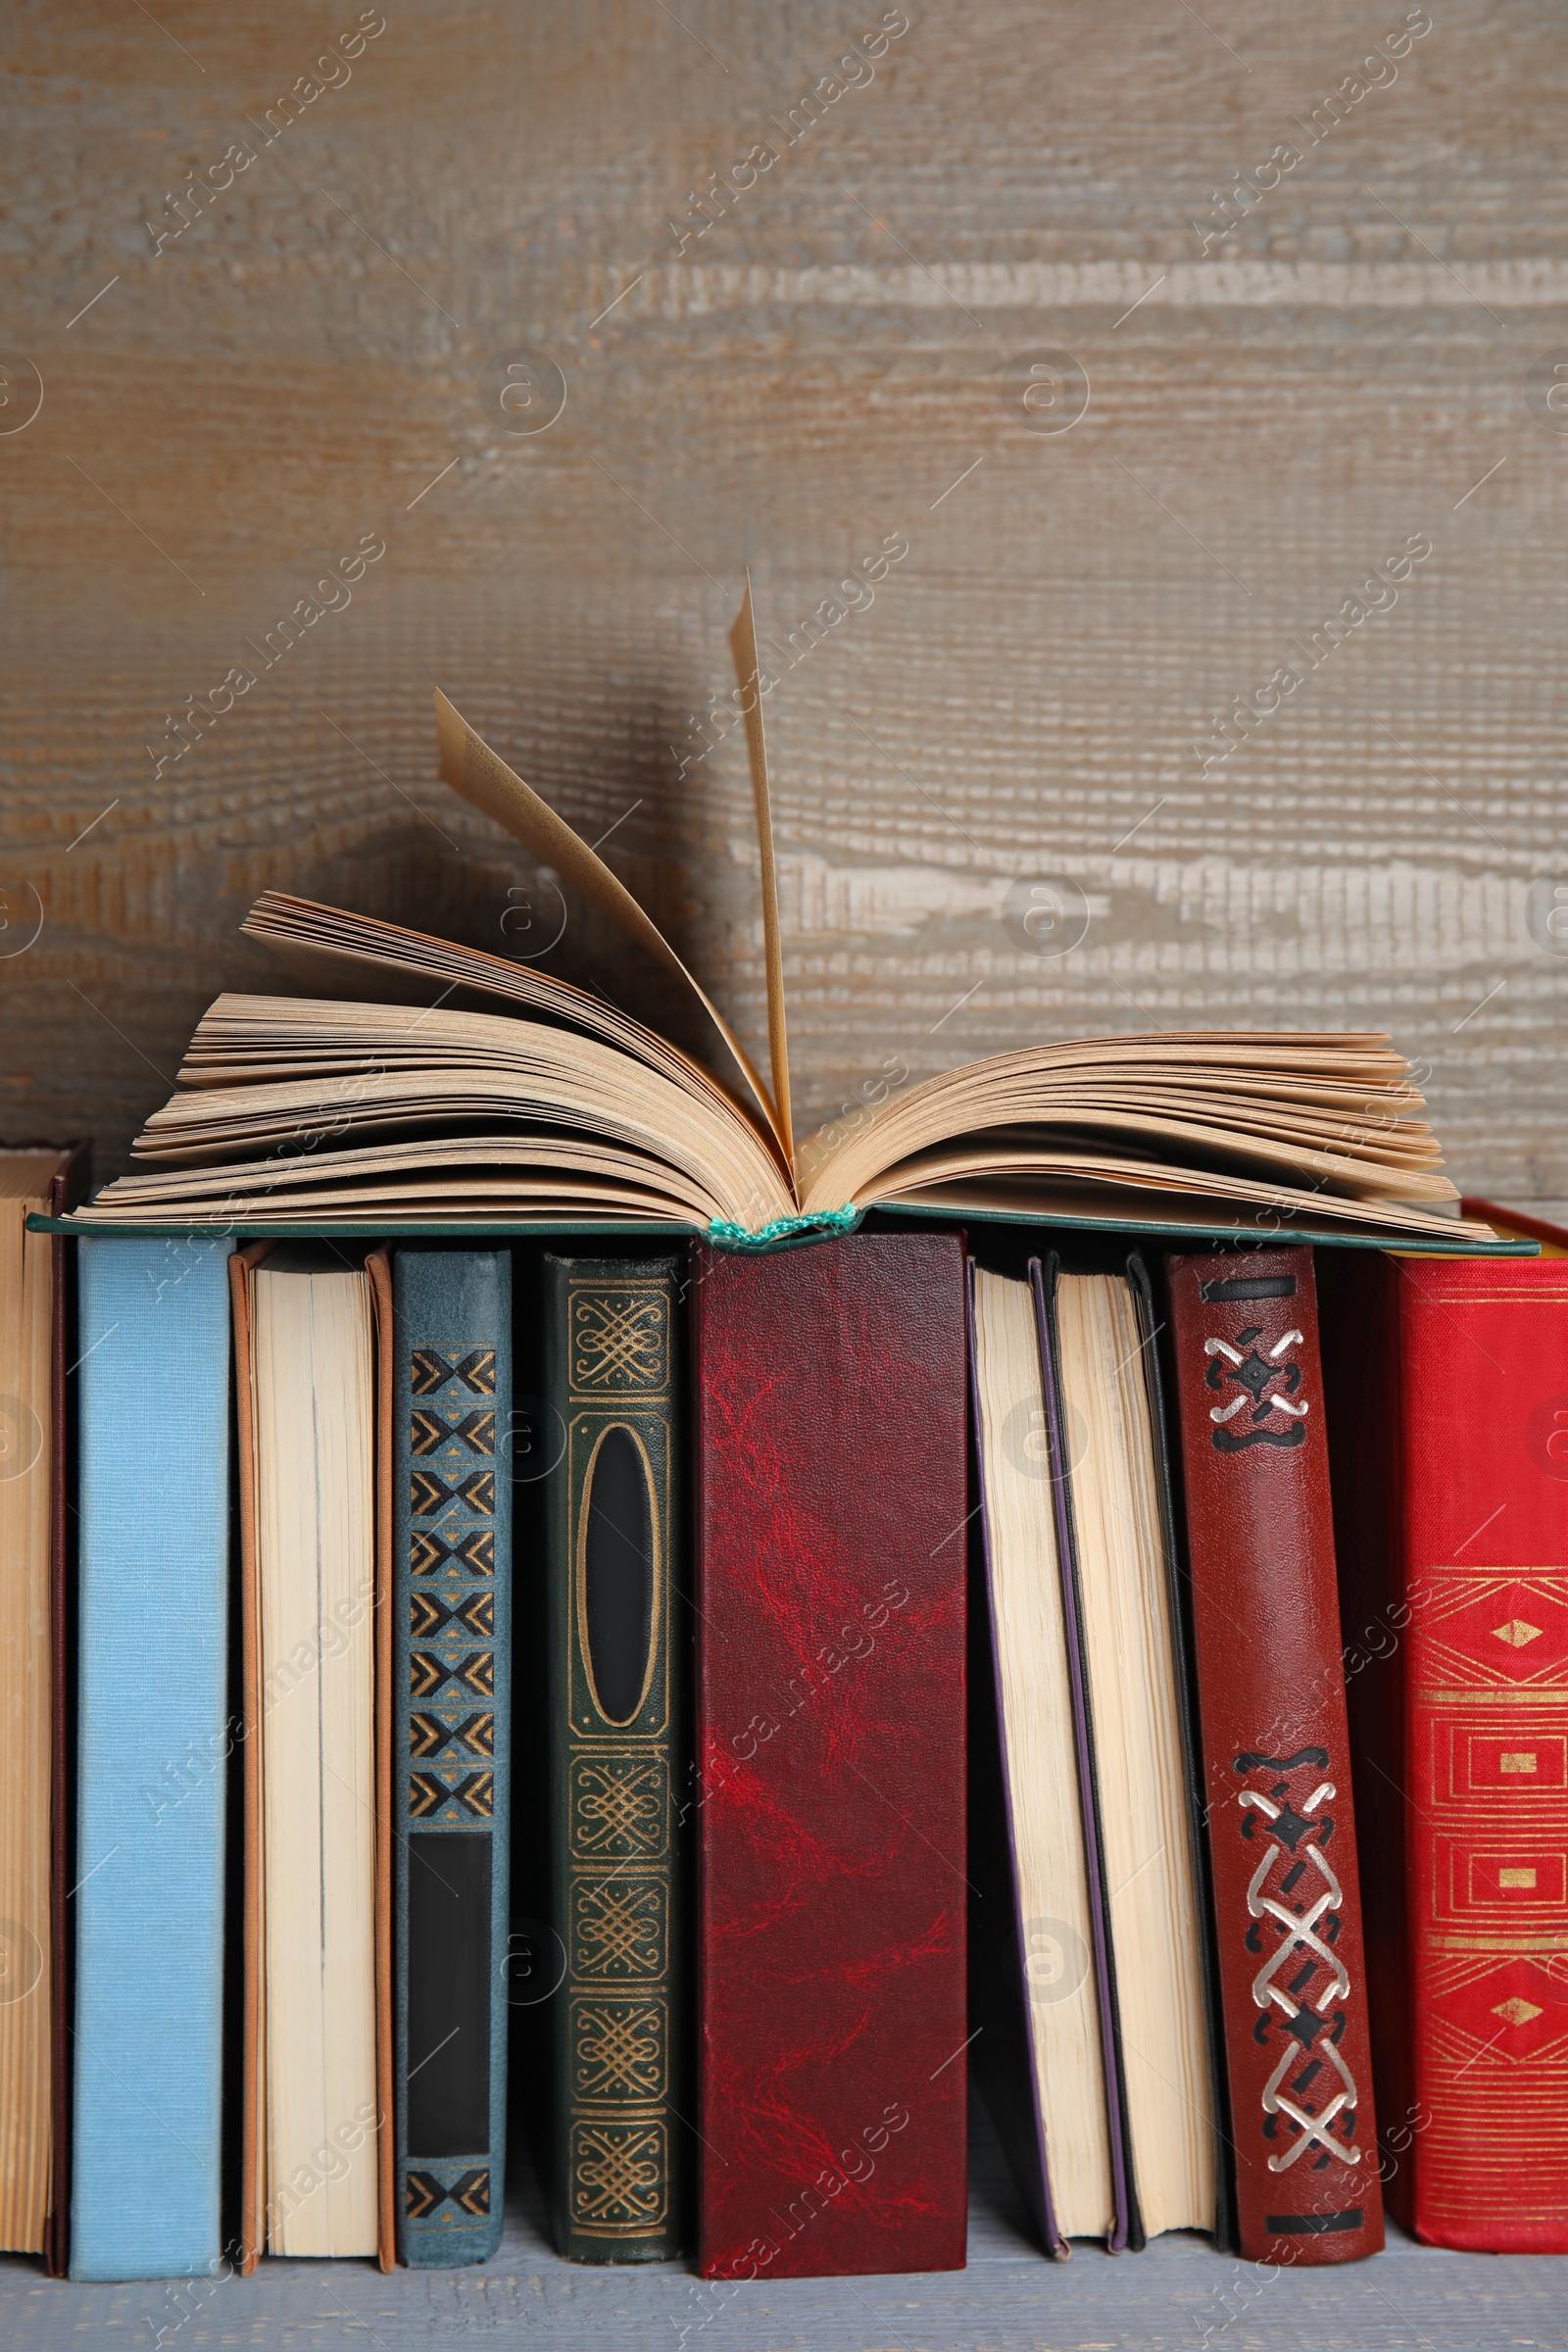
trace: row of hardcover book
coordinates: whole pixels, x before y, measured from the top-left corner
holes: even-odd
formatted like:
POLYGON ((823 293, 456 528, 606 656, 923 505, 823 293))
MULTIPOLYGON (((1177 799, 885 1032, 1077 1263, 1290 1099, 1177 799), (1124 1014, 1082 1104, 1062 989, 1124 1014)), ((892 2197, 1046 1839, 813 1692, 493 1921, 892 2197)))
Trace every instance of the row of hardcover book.
POLYGON ((973 2067, 1050 2256, 1195 2229, 1255 2260, 1313 2264, 1376 2252, 1384 2205, 1434 2243, 1568 2251, 1568 1260, 1120 1245, 1045 1229, 867 1231, 769 1252, 607 1239, 314 1241, 47 1233, 26 1216, 67 1201, 68 1157, 0 1153, 0 2241, 85 2279, 189 2275, 283 2253, 435 2266, 484 2261, 499 2245, 509 2132, 535 2145, 561 2252, 588 2262, 695 2258, 722 2279, 950 2269, 965 2259, 967 2074, 973 2067))

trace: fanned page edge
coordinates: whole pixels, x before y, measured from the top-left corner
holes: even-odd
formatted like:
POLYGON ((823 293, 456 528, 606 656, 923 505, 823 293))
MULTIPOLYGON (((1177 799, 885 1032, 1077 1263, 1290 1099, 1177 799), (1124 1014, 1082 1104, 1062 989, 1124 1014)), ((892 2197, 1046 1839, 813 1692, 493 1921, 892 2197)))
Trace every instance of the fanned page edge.
MULTIPOLYGON (((1409 1062, 1396 1054, 1386 1033, 1199 1032, 1195 1031, 1068 1040, 1044 1049, 1019 1049, 961 1065, 922 1082, 908 1094, 871 1114, 870 1131, 882 1135, 876 1158, 868 1158, 858 1123, 824 1149, 836 1123, 832 1121, 801 1145, 796 1184, 805 1210, 837 1206, 844 1197, 865 1209, 911 1191, 910 1181, 889 1182, 895 1172, 934 1151, 966 1145, 973 1151, 987 1131, 985 1123, 944 1121, 940 1142, 933 1129, 927 1141, 916 1142, 897 1134, 915 1104, 928 1104, 956 1085, 1018 1083, 1018 1065, 1043 1054, 1070 1075, 1069 1063, 1083 1061, 1099 1046, 1112 1061, 1127 1062, 1126 1050, 1159 1046, 1162 1059, 1173 1068, 1186 1063, 1202 1064, 1205 1049, 1220 1048, 1225 1054, 1250 1043, 1264 1059, 1283 1046, 1298 1056, 1317 1056, 1325 1046, 1343 1055, 1348 1048, 1386 1048, 1402 1072, 1401 1096, 1413 1096, 1414 1110, 1424 1110, 1424 1101, 1413 1088, 1409 1062), (841 1158, 851 1163, 830 1185, 827 1179, 841 1158), (888 1128, 895 1127, 895 1144, 887 1149, 888 1128)), ((1381 1163, 1390 1180, 1381 1193, 1373 1189, 1352 1196, 1370 1207, 1397 1209, 1401 1198, 1458 1200, 1458 1192, 1448 1179, 1433 1176, 1430 1185, 1395 1181, 1400 1172, 1381 1163)), ((1297 1180, 1319 1163, 1318 1191, 1341 1171, 1323 1167, 1330 1128, 1326 1122, 1316 1145, 1304 1139, 1299 1151, 1272 1150, 1255 1155, 1270 1157, 1297 1180)), ((1167 1152, 1182 1139, 1180 1127, 1165 1120, 1150 1122, 1096 1115, 1091 1124, 1108 1136, 1156 1137, 1167 1152)), ((1403 1122, 1412 1131, 1419 1129, 1432 1147, 1431 1170, 1443 1165, 1436 1140, 1423 1118, 1403 1122)), ((1021 1074, 1044 1089, 1059 1072, 1036 1067, 1021 1074)), ((1208 1144, 1204 1160, 1199 1162, 1194 1173, 1221 1174, 1208 1144)), ((1039 1124, 1075 1124, 1070 1107, 1054 1122, 1043 1116, 1039 1124)), ((1278 1184, 1262 1178, 1269 1200, 1278 1200, 1278 1184)), ((1168 1085, 1164 1071, 1155 1076, 1168 1085)), ((924 1190, 916 1176, 913 1189, 924 1190)))
POLYGON ((442 779, 456 792, 500 823, 511 835, 590 901, 684 986, 717 1032, 763 1115, 768 1134, 785 1169, 793 1175, 793 1159, 773 1098, 733 1029, 645 910, 579 835, 490 748, 438 688, 434 699, 442 779))
POLYGON ((760 692, 760 670, 750 578, 748 570, 741 612, 728 635, 744 718, 760 852, 768 1031, 773 1099, 783 1142, 793 1170, 795 1162, 776 869, 760 692))

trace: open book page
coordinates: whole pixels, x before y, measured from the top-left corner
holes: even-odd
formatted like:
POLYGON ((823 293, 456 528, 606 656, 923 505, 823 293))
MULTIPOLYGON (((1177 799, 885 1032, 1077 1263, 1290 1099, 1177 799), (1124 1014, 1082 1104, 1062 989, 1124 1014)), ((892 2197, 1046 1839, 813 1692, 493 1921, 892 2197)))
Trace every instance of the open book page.
POLYGON ((598 1038, 768 1134, 752 1097, 732 1093, 680 1048, 608 1001, 552 974, 468 946, 443 941, 380 918, 354 913, 276 892, 267 892, 256 902, 241 928, 246 935, 263 942, 313 996, 371 997, 378 1002, 467 1008, 462 1000, 471 996, 507 1002, 598 1038))
POLYGON ((673 1044, 602 998, 536 969, 372 918, 269 892, 246 922, 318 997, 219 999, 199 1025, 172 1101, 151 1118, 136 1147, 144 1171, 109 1186, 92 1213, 129 1220, 152 1213, 287 1221, 319 1212, 661 1218, 751 1235, 882 1205, 1035 1216, 1155 1201, 1185 1222, 1250 1209, 1272 1223, 1358 1230, 1396 1241, 1488 1242, 1486 1226, 1452 1217, 1453 1193, 1407 1063, 1383 1035, 1206 1032, 1102 1038, 1014 1050, 947 1073, 896 1097, 850 1130, 827 1127, 793 1152, 779 922, 758 651, 750 586, 731 639, 747 725, 760 854, 772 1088, 651 918, 584 842, 483 743, 438 693, 442 776, 606 913, 678 981, 711 1025, 740 1080, 734 1092, 673 1044), (508 1004, 507 1017, 467 1009, 473 997, 508 1004))
MULTIPOLYGON (((280 1183, 303 1151, 348 1138, 380 1139, 422 1127, 462 1144, 477 1170, 511 1142, 528 1140, 543 1162, 593 1174, 601 1161, 639 1160, 643 1189, 663 1191, 714 1218, 754 1226, 792 1212, 793 1195, 763 1136, 715 1094, 711 1102, 595 1039, 529 1020, 431 1006, 416 1015, 404 1006, 224 995, 204 1014, 182 1064, 178 1092, 149 1118, 135 1149, 142 1161, 272 1156, 280 1183)), ((368 1157, 357 1157, 357 1172, 373 1173, 368 1157)))
POLYGON ((1409 1204, 1417 1224, 1456 1197, 1430 1130, 1406 1063, 1382 1037, 1197 1033, 1097 1040, 1018 1051, 946 1074, 898 1100, 830 1148, 818 1137, 803 1148, 804 1204, 809 1210, 877 1200, 995 1180, 1013 1187, 1103 1172, 1108 1181, 1275 1200, 1281 1187, 1324 1211, 1349 1214, 1348 1201, 1367 1203, 1374 1218, 1409 1204))
POLYGON ((220 1170, 183 1168, 119 1178, 103 1190, 90 1211, 93 1222, 160 1222, 285 1225, 319 1221, 392 1224, 403 1218, 513 1219, 596 1223, 606 1219, 710 1225, 719 1206, 703 1185, 629 1152, 568 1139, 491 1136, 409 1141, 292 1158, 269 1156, 226 1162, 220 1170))
POLYGON ((741 612, 729 636, 744 715, 760 850, 769 1045, 773 1098, 785 1149, 793 1167, 794 1152, 780 929, 759 658, 750 577, 748 572, 741 612))
POLYGON ((494 819, 602 911, 686 988, 719 1037, 762 1113, 784 1167, 790 1164, 786 1126, 781 1122, 774 1100, 733 1029, 640 905, 580 836, 491 750, 438 690, 435 699, 442 780, 494 819))
POLYGON ((890 1185, 869 1205, 1045 1221, 1092 1216, 1150 1226, 1201 1226, 1223 1231, 1250 1224, 1262 1240, 1288 1229, 1324 1235, 1360 1234, 1392 1244, 1426 1241, 1451 1249, 1493 1241, 1493 1229, 1484 1223, 1394 1201, 1342 1199, 1325 1192, 1168 1164, 1064 1152, 1003 1161, 974 1159, 967 1170, 935 1171, 932 1182, 890 1185))

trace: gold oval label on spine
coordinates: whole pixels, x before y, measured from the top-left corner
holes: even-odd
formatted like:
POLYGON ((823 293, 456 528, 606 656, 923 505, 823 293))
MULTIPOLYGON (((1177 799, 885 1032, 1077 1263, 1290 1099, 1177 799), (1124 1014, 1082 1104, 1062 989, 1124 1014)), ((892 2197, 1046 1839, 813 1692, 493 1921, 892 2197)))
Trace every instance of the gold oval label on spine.
POLYGON ((647 1704, 658 1657, 657 1630, 661 1619, 662 1567, 657 1493, 651 1460, 641 1435, 625 1423, 615 1421, 599 1432, 585 1472, 578 1517, 575 1573, 578 1642, 590 1697, 603 1722, 620 1730, 631 1724, 647 1704))

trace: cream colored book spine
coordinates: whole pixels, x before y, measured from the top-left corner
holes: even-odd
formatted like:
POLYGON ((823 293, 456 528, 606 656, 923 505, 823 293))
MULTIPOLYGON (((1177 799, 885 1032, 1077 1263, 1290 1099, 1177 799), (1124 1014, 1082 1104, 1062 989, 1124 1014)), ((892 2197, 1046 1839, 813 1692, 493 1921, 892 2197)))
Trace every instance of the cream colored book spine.
POLYGON ((268 2250, 285 2255, 373 2256, 379 2249, 376 2120, 373 1668, 375 1588, 372 1336, 368 1283, 363 1271, 295 1271, 286 1260, 265 1262, 253 1275, 262 1738, 264 2155, 268 2250))

